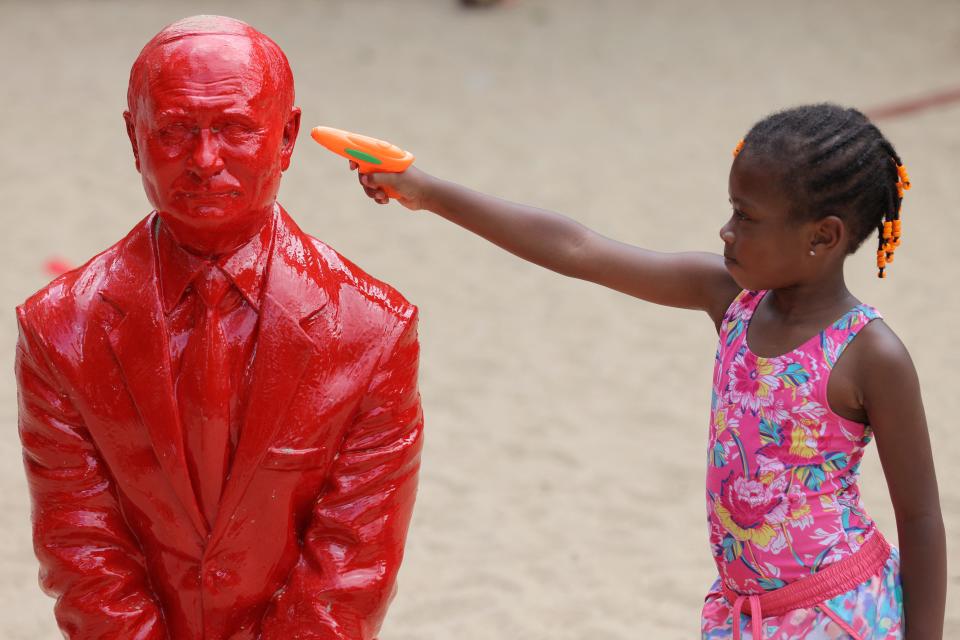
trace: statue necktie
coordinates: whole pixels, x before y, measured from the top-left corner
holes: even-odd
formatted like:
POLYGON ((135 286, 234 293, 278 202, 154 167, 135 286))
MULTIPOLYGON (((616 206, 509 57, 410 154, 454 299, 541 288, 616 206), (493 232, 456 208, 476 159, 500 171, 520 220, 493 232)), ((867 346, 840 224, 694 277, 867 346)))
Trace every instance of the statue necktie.
POLYGON ((194 324, 183 352, 177 390, 177 398, 180 409, 184 431, 187 462, 201 509, 212 528, 215 518, 229 459, 230 387, 229 353, 226 336, 221 325, 224 297, 231 285, 225 274, 216 266, 211 266, 194 280, 195 298, 194 324))

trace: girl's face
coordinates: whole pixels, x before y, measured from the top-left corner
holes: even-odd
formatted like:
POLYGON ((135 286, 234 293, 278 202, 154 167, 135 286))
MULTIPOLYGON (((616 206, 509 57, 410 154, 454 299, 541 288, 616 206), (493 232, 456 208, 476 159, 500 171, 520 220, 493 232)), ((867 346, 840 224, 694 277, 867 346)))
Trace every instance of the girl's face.
POLYGON ((781 186, 781 176, 777 167, 761 158, 754 157, 748 152, 739 155, 732 164, 729 179, 729 195, 733 210, 730 218, 719 231, 724 244, 725 266, 740 287, 750 290, 760 290, 786 288, 803 279, 812 243, 809 223, 797 223, 790 218, 790 202, 781 186))

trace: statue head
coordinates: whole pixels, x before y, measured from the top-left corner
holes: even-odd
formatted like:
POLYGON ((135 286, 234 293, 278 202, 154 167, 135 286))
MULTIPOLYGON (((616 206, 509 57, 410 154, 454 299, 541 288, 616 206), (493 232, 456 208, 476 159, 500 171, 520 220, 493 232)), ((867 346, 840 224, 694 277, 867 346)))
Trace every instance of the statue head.
POLYGON ((271 216, 282 172, 288 168, 300 123, 300 110, 294 106, 293 77, 286 57, 273 40, 241 21, 221 16, 197 16, 180 20, 164 28, 146 44, 131 68, 128 92, 128 109, 123 116, 147 197, 179 243, 198 254, 215 255, 232 250, 254 235, 271 216))

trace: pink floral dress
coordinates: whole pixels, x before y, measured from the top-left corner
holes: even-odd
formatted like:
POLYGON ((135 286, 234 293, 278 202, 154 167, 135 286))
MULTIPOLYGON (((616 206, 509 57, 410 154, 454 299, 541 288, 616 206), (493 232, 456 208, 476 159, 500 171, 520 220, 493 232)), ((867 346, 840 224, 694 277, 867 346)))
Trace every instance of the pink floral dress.
MULTIPOLYGON (((793 351, 769 359, 755 355, 746 343, 750 319, 766 292, 744 291, 735 299, 722 321, 713 384, 706 495, 711 547, 720 577, 706 598, 702 620, 702 638, 712 640, 730 637, 733 624, 743 624, 743 638, 750 638, 748 618, 733 622, 731 608, 720 588, 720 581, 739 594, 757 594, 780 588, 853 553, 878 531, 862 506, 857 482, 861 457, 872 436, 869 426, 840 417, 828 407, 827 386, 830 372, 848 344, 867 323, 880 316, 874 308, 860 304, 793 351)), ((765 638, 788 640, 803 638, 901 638, 902 607, 896 549, 881 574, 855 590, 815 608, 763 619, 765 638)))

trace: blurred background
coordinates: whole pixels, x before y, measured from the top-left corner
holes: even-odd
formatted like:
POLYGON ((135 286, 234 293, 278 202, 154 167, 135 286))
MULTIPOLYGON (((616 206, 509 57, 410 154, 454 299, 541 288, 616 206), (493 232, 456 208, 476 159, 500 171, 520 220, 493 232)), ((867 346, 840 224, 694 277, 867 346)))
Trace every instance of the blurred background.
MULTIPOLYGON (((878 307, 910 350, 920 375, 938 468, 950 556, 946 638, 960 636, 960 430, 957 227, 960 222, 960 103, 949 100, 960 85, 960 5, 957 0, 760 2, 514 0, 472 10, 453 0, 135 2, 0 1, 2 254, 6 263, 0 275, 0 424, 0 639, 56 639, 52 602, 39 591, 30 535, 29 506, 16 430, 16 394, 12 370, 16 332, 13 307, 51 279, 58 262, 77 266, 115 242, 149 212, 121 120, 130 65, 148 39, 168 22, 197 13, 226 14, 248 22, 280 43, 293 66, 304 127, 279 198, 301 227, 401 291, 421 308, 421 388, 428 427, 420 490, 397 597, 382 631, 383 640, 697 638, 700 604, 715 574, 707 542, 703 495, 706 437, 715 335, 707 316, 650 305, 527 265, 436 217, 368 202, 341 160, 311 142, 308 129, 320 123, 385 138, 416 153, 421 168, 481 190, 566 213, 609 236, 659 250, 721 250, 717 231, 729 214, 726 183, 731 149, 756 119, 785 106, 828 100, 869 110, 903 103, 902 113, 877 120, 909 167, 914 185, 904 202, 904 241, 888 280, 876 279, 871 244, 848 261, 847 282, 860 298, 878 307), (922 106, 926 98, 939 95, 941 104, 922 106)), ((866 505, 891 541, 897 532, 874 447, 862 471, 866 505)))

